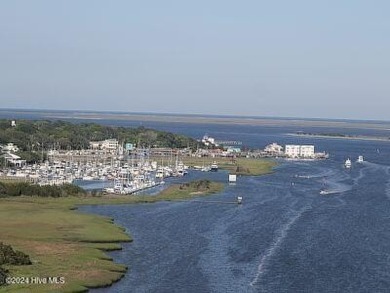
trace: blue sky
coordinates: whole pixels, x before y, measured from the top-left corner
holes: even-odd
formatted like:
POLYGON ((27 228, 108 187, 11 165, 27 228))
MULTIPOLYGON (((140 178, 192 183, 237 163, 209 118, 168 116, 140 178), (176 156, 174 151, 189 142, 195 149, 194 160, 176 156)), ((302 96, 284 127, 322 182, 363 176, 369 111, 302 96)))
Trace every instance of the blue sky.
POLYGON ((9 108, 103 110, 118 111, 302 117, 373 119, 389 120, 390 92, 390 1, 329 0, 325 1, 260 1, 202 1, 114 1, 86 0, 82 1, 12 0, 0 2, 0 108, 9 108))

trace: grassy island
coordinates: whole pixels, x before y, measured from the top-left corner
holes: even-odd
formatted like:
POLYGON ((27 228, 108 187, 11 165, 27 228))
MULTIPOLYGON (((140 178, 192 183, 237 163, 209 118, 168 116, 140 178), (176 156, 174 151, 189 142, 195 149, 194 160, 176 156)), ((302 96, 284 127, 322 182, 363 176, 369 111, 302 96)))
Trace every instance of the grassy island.
POLYGON ((57 292, 82 292, 94 287, 108 286, 122 277, 126 271, 127 267, 115 263, 106 255, 105 251, 120 249, 120 242, 126 242, 132 240, 123 229, 113 224, 113 220, 106 217, 81 213, 76 209, 76 205, 89 204, 114 204, 154 202, 168 200, 181 200, 216 193, 223 189, 224 184, 203 180, 183 184, 173 185, 156 196, 128 196, 110 195, 92 196, 88 195, 53 197, 26 196, 22 195, 0 198, 0 242, 3 242, 24 253, 31 259, 31 264, 20 266, 6 264, 2 267, 8 271, 8 275, 12 277, 63 277, 64 284, 27 284, 0 286, 0 292, 57 292))
POLYGON ((276 166, 276 162, 272 160, 268 159, 260 159, 240 157, 236 158, 216 157, 218 158, 202 157, 204 158, 190 157, 186 157, 182 159, 186 165, 193 166, 203 166, 210 165, 214 162, 216 162, 220 169, 226 170, 234 174, 248 176, 257 176, 267 174, 272 172, 272 168, 276 166))

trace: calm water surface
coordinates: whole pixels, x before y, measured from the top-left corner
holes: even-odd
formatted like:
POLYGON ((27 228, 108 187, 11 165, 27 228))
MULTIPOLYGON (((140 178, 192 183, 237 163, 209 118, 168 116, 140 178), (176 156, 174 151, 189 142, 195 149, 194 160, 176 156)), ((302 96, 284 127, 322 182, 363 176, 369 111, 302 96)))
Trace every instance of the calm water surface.
MULTIPOLYGON (((116 262, 126 264, 130 269, 121 281, 108 288, 92 290, 98 292, 390 292, 390 143, 382 142, 293 137, 284 135, 292 129, 251 127, 247 128, 209 125, 198 129, 187 129, 188 133, 196 137, 206 132, 218 138, 242 140, 246 145, 262 147, 266 144, 275 141, 282 143, 312 143, 319 150, 324 150, 332 154, 329 160, 305 162, 281 161, 274 174, 258 177, 239 177, 236 185, 227 185, 222 193, 195 201, 113 206, 93 206, 81 207, 83 211, 112 217, 132 235, 134 242, 123 244, 123 250, 111 253, 116 262), (349 157, 354 161, 362 154, 366 161, 362 164, 354 163, 350 171, 343 167, 344 160, 349 157), (212 203, 208 201, 234 201, 239 194, 244 197, 243 205, 212 203), (320 189, 326 189, 330 194, 320 195, 320 189)), ((204 177, 223 182, 227 182, 227 172, 210 173, 192 172, 187 177, 173 180, 191 180, 204 177)))

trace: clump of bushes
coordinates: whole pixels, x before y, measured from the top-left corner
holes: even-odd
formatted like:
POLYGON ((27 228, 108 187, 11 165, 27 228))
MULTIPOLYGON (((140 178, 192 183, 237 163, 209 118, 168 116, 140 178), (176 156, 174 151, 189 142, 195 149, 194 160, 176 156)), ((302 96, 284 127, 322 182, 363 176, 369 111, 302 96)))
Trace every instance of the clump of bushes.
POLYGON ((41 186, 29 183, 21 182, 14 183, 10 183, 0 182, 0 197, 19 196, 23 195, 26 196, 52 197, 62 197, 70 195, 85 195, 86 193, 83 189, 77 186, 70 184, 66 184, 58 186, 41 186))
POLYGON ((22 252, 15 250, 9 245, 4 244, 0 241, 0 265, 6 264, 17 265, 27 265, 31 264, 31 262, 28 255, 27 255, 22 252))
MULTIPOLYGON (((0 265, 8 264, 13 265, 30 265, 31 261, 28 255, 27 255, 22 252, 15 250, 9 245, 4 244, 0 241, 0 265)), ((8 275, 8 270, 4 269, 5 268, 0 267, 0 286, 4 285, 6 279, 8 275)))
POLYGON ((239 174, 240 173, 250 173, 250 172, 249 168, 245 168, 241 166, 237 166, 236 169, 236 171, 235 172, 239 174))
POLYGON ((187 190, 189 189, 197 191, 203 191, 209 189, 210 189, 211 182, 212 181, 204 179, 206 180, 201 180, 185 183, 181 184, 179 187, 179 189, 183 190, 187 190))

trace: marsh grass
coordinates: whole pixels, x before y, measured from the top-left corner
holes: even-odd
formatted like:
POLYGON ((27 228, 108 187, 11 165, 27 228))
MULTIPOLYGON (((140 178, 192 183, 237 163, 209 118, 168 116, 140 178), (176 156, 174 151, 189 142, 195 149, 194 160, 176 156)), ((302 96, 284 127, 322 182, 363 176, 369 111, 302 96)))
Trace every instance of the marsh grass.
POLYGON ((210 165, 214 162, 218 163, 219 168, 226 170, 230 172, 238 175, 255 176, 267 174, 272 172, 272 168, 276 166, 275 161, 268 159, 242 158, 216 158, 204 157, 200 158, 194 157, 184 157, 183 161, 186 165, 193 166, 203 166, 210 165))
POLYGON ((120 204, 151 203, 159 201, 181 200, 220 192, 225 184, 206 181, 198 185, 195 181, 187 185, 172 185, 156 196, 125 196, 113 195, 48 198, 24 196, 4 198, 0 199, 0 240, 25 253, 30 257, 32 264, 28 266, 5 266, 10 272, 10 276, 39 277, 65 277, 65 284, 59 285, 39 284, 0 286, 0 292, 14 292, 19 290, 29 292, 80 292, 85 291, 89 288, 107 286, 120 279, 126 271, 126 267, 122 265, 113 263, 110 257, 106 255, 105 251, 121 249, 121 242, 131 241, 130 237, 126 234, 123 228, 114 225, 111 218, 87 214, 77 211, 77 205, 94 204, 120 204))

